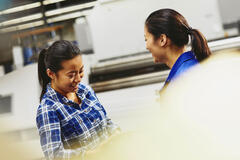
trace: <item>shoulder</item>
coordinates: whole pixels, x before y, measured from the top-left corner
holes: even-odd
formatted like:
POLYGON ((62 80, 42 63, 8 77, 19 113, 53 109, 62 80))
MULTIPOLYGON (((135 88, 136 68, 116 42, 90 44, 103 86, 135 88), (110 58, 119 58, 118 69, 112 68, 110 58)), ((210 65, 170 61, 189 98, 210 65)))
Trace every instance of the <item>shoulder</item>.
POLYGON ((186 72, 192 68, 193 68, 199 65, 199 62, 194 58, 190 58, 192 59, 188 59, 182 63, 182 64, 177 70, 175 74, 177 76, 178 76, 183 73, 186 72))
POLYGON ((185 61, 177 71, 176 74, 177 75, 183 74, 184 72, 188 72, 188 70, 192 70, 190 69, 194 68, 199 65, 199 62, 195 59, 190 59, 187 61, 185 61))
POLYGON ((56 120, 57 118, 57 108, 61 105, 63 105, 58 103, 60 102, 57 102, 50 98, 44 98, 39 105, 37 111, 36 120, 38 128, 39 127, 44 126, 44 124, 51 123, 54 121, 58 121, 56 120))
POLYGON ((192 58, 187 60, 182 64, 182 68, 185 69, 191 68, 193 66, 197 65, 199 62, 196 60, 198 59, 192 58))
POLYGON ((57 102, 52 99, 48 97, 44 97, 41 101, 38 107, 37 111, 37 115, 43 114, 45 112, 52 111, 56 110, 56 107, 62 104, 59 104, 59 102, 57 102))
POLYGON ((195 56, 195 54, 191 51, 190 51, 183 53, 181 56, 182 64, 181 64, 179 69, 181 70, 185 70, 192 67, 193 66, 197 65, 199 63, 195 56))
POLYGON ((81 83, 80 82, 79 87, 78 93, 81 94, 87 94, 89 92, 94 93, 94 91, 91 87, 91 86, 81 83))
POLYGON ((98 99, 96 95, 94 90, 90 87, 92 86, 86 85, 81 83, 80 85, 79 83, 79 87, 78 94, 81 98, 82 97, 83 100, 90 101, 98 101, 98 99))

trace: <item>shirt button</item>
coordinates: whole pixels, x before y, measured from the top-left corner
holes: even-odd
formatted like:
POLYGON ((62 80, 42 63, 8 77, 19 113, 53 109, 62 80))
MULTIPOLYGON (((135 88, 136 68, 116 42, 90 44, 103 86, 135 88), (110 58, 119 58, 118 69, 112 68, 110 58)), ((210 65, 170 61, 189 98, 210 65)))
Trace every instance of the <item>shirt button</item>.
POLYGON ((79 120, 79 123, 82 123, 82 120, 79 120))

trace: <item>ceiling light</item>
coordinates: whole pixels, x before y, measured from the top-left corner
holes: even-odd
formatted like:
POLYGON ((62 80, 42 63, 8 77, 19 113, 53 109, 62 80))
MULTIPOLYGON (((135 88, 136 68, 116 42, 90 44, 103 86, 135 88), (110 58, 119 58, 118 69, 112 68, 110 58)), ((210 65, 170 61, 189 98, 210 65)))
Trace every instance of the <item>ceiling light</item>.
POLYGON ((35 8, 41 6, 41 3, 39 2, 35 2, 37 3, 33 3, 25 5, 12 8, 1 11, 0 14, 1 15, 13 13, 25 10, 35 8))
POLYGON ((75 18, 80 17, 85 15, 81 14, 83 13, 79 11, 80 12, 76 12, 74 13, 68 14, 61 16, 56 17, 47 19, 47 22, 50 23, 61 21, 75 18))
POLYGON ((68 12, 74 11, 87 8, 92 7, 93 7, 99 2, 89 2, 91 3, 87 3, 73 6, 69 7, 67 7, 63 8, 50 11, 45 12, 46 17, 47 16, 51 16, 61 14, 68 12))
POLYGON ((118 0, 99 0, 97 1, 101 4, 110 3, 118 0))
POLYGON ((56 3, 61 2, 66 0, 44 0, 43 3, 45 5, 56 3))
POLYGON ((0 23, 0 27, 1 27, 5 26, 19 23, 24 22, 31 21, 29 20, 39 19, 43 17, 42 14, 43 13, 40 13, 32 15, 19 18, 6 21, 0 23))
POLYGON ((34 22, 21 25, 19 25, 11 27, 5 28, 0 30, 2 32, 10 32, 14 31, 21 30, 29 28, 31 28, 43 25, 44 23, 44 21, 38 21, 34 22))

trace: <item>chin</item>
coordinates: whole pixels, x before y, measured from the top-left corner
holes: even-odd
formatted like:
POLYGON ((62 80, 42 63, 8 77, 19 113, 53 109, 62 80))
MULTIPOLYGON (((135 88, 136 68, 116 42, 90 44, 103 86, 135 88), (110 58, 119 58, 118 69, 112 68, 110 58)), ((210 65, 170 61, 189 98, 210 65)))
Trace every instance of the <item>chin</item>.
POLYGON ((158 59, 154 58, 154 63, 160 63, 162 62, 158 59))
POLYGON ((78 91, 78 88, 74 88, 73 91, 76 92, 78 91))
POLYGON ((78 90, 78 88, 73 91, 75 92, 79 91, 78 90))

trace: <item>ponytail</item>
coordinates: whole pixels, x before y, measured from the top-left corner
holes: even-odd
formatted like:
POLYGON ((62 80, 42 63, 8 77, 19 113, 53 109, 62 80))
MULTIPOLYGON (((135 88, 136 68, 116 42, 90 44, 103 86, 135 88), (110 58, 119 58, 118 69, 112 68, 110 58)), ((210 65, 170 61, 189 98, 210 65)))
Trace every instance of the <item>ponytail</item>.
POLYGON ((47 50, 45 49, 44 49, 40 52, 38 60, 38 76, 39 82, 42 88, 42 89, 40 97, 40 102, 43 96, 46 91, 47 85, 50 81, 50 79, 47 74, 46 71, 47 67, 46 69, 45 59, 47 50))
POLYGON ((203 36, 201 32, 200 32, 196 29, 192 29, 190 30, 191 40, 192 50, 194 53, 198 61, 200 62, 202 61, 211 55, 211 52, 208 46, 207 41, 204 36, 203 36))

